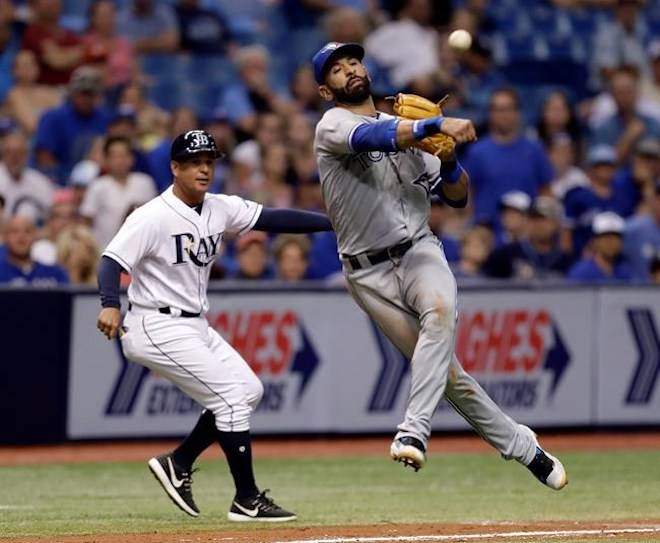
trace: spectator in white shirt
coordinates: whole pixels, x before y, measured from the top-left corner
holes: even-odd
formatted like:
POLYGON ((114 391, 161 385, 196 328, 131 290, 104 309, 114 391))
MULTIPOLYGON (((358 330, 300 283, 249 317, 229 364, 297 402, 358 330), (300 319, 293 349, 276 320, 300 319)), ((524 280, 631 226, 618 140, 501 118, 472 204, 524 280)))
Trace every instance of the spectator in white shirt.
POLYGON ((397 20, 386 23, 367 36, 365 43, 366 54, 387 69, 391 83, 399 89, 410 88, 428 88, 429 84, 439 67, 438 59, 439 43, 438 33, 431 27, 432 7, 430 0, 405 0, 398 14, 397 20))
POLYGON ((109 137, 104 146, 104 164, 107 174, 93 181, 86 193, 80 209, 80 214, 88 225, 92 227, 99 248, 103 249, 112 238, 123 222, 128 213, 136 207, 145 203, 157 195, 155 184, 152 178, 145 174, 133 171, 134 159, 130 140, 121 136, 109 137))
POLYGON ((651 34, 641 11, 645 0, 617 0, 613 10, 614 20, 601 19, 595 34, 593 61, 598 72, 596 75, 606 80, 616 68, 624 65, 633 66, 642 74, 647 74, 649 70, 648 61, 645 52, 645 44, 651 34))
POLYGON ((0 180, 0 194, 5 200, 4 213, 7 217, 19 214, 28 216, 36 225, 47 218, 55 190, 53 183, 40 172, 27 166, 29 152, 27 138, 21 132, 14 132, 9 134, 3 139, 1 147, 0 180))

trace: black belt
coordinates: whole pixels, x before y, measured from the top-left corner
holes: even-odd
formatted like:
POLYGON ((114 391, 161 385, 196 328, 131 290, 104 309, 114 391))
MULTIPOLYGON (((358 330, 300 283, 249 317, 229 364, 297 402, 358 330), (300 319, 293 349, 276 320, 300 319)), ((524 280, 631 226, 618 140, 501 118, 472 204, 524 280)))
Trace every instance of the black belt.
MULTIPOLYGON (((394 258, 400 258, 413 246, 413 241, 408 240, 391 247, 371 252, 363 253, 371 265, 375 265, 394 258)), ((358 270, 363 268, 363 266, 356 255, 341 255, 346 260, 347 260, 353 270, 358 270)))
MULTIPOLYGON (((182 310, 181 309, 180 316, 186 318, 194 318, 199 317, 202 313, 193 313, 182 310)), ((157 309, 158 312, 162 314, 172 314, 172 309, 168 306, 162 307, 157 309)), ((132 303, 129 303, 128 308, 129 312, 132 308, 132 303)))

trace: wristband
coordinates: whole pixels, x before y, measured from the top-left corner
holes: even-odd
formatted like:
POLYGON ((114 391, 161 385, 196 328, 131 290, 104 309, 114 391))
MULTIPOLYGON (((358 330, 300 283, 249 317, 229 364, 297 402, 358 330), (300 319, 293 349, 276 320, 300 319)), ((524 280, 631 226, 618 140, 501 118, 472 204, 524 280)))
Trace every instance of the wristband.
POLYGON ((444 116, 436 116, 425 119, 414 121, 413 126, 413 138, 418 141, 427 137, 431 136, 440 132, 442 124, 444 120, 444 116))
POLYGON ((457 158, 453 159, 455 160, 450 161, 446 161, 442 162, 440 170, 441 177, 443 182, 447 184, 455 184, 459 181, 464 170, 463 169, 457 158))

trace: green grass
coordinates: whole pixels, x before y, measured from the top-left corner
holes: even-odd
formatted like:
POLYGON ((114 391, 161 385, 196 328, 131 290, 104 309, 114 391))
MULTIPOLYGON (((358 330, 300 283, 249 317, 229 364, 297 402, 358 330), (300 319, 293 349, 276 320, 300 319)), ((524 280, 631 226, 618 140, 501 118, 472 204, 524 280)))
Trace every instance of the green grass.
MULTIPOLYGON (((561 454, 569 473, 570 483, 562 492, 551 491, 532 479, 526 470, 515 462, 504 462, 493 454, 448 454, 432 456, 426 467, 418 473, 403 468, 385 457, 260 460, 256 462, 257 479, 261 487, 273 488, 273 495, 281 505, 295 510, 300 518, 296 526, 389 523, 439 523, 516 522, 553 520, 572 521, 660 520, 660 451, 585 453, 561 454)), ((194 479, 195 498, 203 514, 199 519, 191 519, 174 507, 157 485, 144 463, 83 464, 0 467, 0 537, 77 534, 195 531, 241 528, 226 521, 226 515, 232 496, 232 486, 225 463, 219 460, 201 462, 194 479)))

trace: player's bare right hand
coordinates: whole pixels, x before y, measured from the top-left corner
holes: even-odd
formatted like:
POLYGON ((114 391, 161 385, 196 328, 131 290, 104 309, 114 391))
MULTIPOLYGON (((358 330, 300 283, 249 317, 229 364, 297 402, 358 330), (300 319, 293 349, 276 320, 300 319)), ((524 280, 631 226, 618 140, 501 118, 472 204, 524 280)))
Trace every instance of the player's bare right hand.
POLYGON ((472 121, 465 119, 445 117, 441 125, 441 132, 454 138, 458 144, 474 141, 476 140, 476 132, 472 121))
POLYGON ((107 307, 101 310, 97 319, 97 327, 109 340, 117 337, 121 319, 121 314, 119 308, 107 307))

